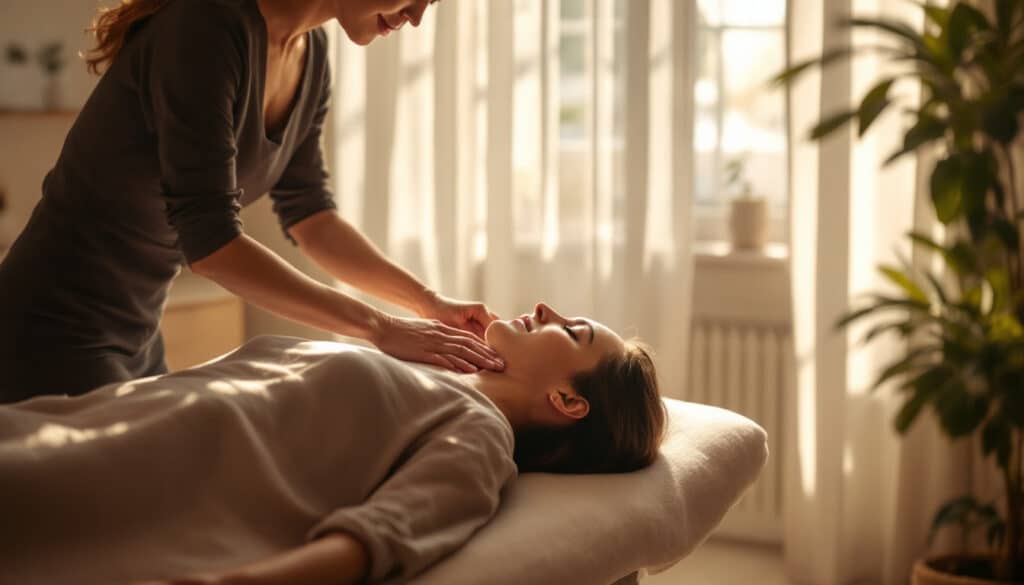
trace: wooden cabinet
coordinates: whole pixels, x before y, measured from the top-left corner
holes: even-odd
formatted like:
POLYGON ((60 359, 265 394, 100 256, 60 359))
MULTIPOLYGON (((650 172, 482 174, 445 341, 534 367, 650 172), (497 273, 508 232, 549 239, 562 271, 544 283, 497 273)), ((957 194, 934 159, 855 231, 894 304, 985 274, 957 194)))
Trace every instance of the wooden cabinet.
POLYGON ((173 371, 199 364, 219 356, 236 348, 243 343, 245 336, 244 304, 241 299, 202 277, 186 273, 177 279, 172 287, 161 325, 168 366, 173 371))

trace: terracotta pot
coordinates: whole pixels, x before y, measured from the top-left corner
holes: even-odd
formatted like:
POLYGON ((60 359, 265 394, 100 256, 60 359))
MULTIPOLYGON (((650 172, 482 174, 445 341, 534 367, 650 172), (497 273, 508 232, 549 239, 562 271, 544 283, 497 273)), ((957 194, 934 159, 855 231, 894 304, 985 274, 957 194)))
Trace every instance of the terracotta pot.
POLYGON ((974 561, 983 562, 991 559, 983 557, 964 557, 960 555, 949 555, 917 560, 913 567, 911 585, 1012 585, 1019 585, 1020 582, 1013 582, 955 575, 941 570, 937 568, 954 561, 974 561))

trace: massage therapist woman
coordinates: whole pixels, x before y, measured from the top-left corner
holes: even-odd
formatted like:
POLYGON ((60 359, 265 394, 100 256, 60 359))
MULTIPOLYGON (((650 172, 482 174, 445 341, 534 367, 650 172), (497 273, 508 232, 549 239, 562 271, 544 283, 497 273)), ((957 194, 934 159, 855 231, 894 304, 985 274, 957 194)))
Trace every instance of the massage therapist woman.
POLYGON ((336 212, 320 147, 322 127, 329 104, 330 77, 324 24, 336 19, 352 42, 363 46, 408 24, 418 26, 431 0, 121 0, 121 4, 100 12, 94 23, 96 45, 87 58, 88 68, 102 76, 66 138, 60 157, 45 179, 41 201, 0 268, 0 402, 12 402, 40 394, 80 394, 107 383, 165 372, 164 349, 158 327, 169 284, 184 265, 259 307, 318 329, 367 340, 394 357, 469 372, 504 367, 498 355, 481 340, 482 332, 495 317, 483 304, 452 300, 433 291, 390 260, 336 212), (411 319, 387 314, 306 276, 245 233, 237 212, 268 192, 285 235, 332 276, 421 316, 411 319))

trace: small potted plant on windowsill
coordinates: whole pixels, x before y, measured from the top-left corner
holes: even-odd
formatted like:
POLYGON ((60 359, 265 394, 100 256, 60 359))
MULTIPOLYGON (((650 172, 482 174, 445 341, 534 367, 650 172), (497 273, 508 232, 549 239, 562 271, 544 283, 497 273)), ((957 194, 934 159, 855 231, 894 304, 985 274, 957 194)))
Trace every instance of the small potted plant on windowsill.
MULTIPOLYGON (((1017 583, 1024 581, 1024 237, 1024 200, 1020 194, 1014 150, 1018 149, 1024 102, 1024 0, 994 0, 992 18, 962 0, 944 6, 921 2, 927 20, 923 32, 903 22, 877 18, 852 18, 845 25, 880 32, 890 43, 864 50, 878 51, 900 68, 896 74, 878 81, 855 108, 830 114, 813 129, 811 138, 820 139, 855 121, 862 135, 884 111, 896 104, 903 105, 910 124, 901 146, 888 162, 927 148, 937 152, 940 160, 930 168, 929 192, 937 220, 948 227, 946 241, 936 241, 924 233, 908 234, 920 251, 943 263, 945 275, 907 264, 879 268, 900 293, 877 292, 839 322, 840 327, 868 316, 887 316, 866 334, 865 342, 890 332, 907 341, 907 349, 882 371, 874 387, 893 381, 905 400, 893 423, 901 435, 930 407, 945 435, 951 439, 975 438, 999 469, 1004 491, 1001 501, 983 502, 966 493, 943 506, 934 517, 933 531, 950 524, 984 528, 991 552, 987 555, 960 554, 918 560, 912 576, 914 585, 1017 583), (903 103, 892 89, 897 82, 917 82, 925 92, 919 103, 903 103)), ((776 79, 786 84, 807 68, 847 57, 854 50, 842 47, 790 68, 776 79)))
POLYGON ((766 242, 767 222, 767 207, 765 198, 754 194, 750 181, 745 177, 746 159, 742 155, 729 160, 725 166, 725 189, 734 196, 730 202, 729 223, 732 247, 736 250, 759 250, 764 248, 766 242))

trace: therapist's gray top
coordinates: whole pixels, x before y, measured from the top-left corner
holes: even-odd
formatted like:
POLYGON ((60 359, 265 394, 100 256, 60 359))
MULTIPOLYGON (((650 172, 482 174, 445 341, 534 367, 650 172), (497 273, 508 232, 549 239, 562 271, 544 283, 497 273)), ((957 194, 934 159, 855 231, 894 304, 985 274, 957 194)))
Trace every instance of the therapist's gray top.
POLYGON ((329 94, 326 36, 321 29, 310 32, 305 68, 288 120, 276 135, 268 135, 262 112, 267 45, 266 27, 255 0, 174 0, 139 25, 93 92, 68 135, 59 159, 43 183, 43 195, 27 226, 0 267, 0 402, 40 393, 78 393, 107 382, 154 373, 163 369, 163 351, 157 328, 169 284, 184 262, 193 263, 222 247, 242 232, 238 210, 269 191, 284 229, 319 211, 335 207, 326 180, 319 142, 329 94))

